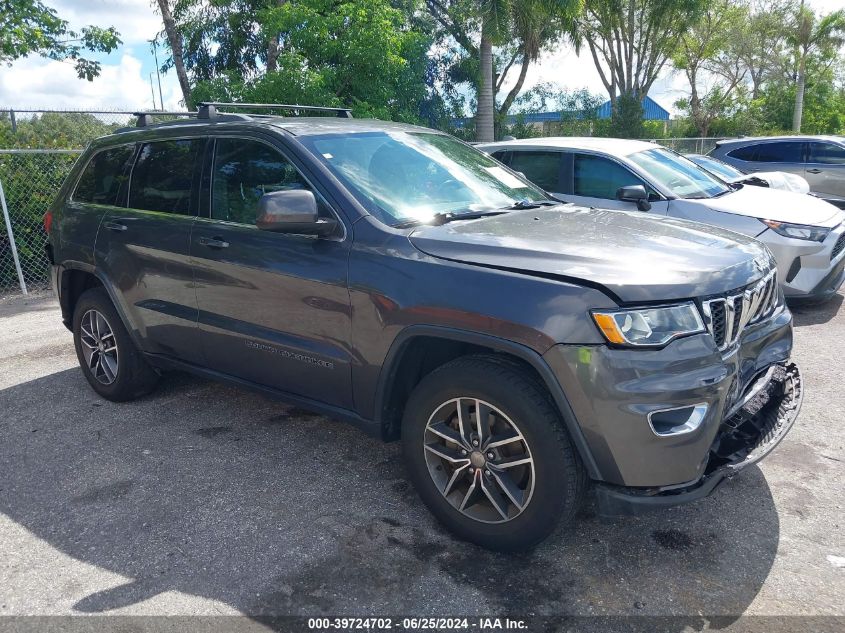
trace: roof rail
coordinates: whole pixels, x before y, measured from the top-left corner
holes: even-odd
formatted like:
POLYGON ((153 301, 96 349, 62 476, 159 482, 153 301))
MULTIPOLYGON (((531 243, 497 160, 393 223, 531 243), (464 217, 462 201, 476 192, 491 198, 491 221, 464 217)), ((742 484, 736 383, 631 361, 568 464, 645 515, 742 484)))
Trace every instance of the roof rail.
POLYGON ((252 109, 278 109, 289 110, 295 112, 303 111, 326 112, 334 113, 338 118, 352 118, 351 109, 319 106, 307 106, 292 104, 266 104, 244 103, 204 102, 198 103, 198 111, 197 116, 201 119, 211 119, 217 116, 217 107, 252 109))
POLYGON ((137 117, 136 127, 147 127, 153 124, 152 117, 155 116, 179 116, 196 117, 198 113, 185 111, 180 112, 170 111, 141 111, 132 113, 132 115, 137 117))

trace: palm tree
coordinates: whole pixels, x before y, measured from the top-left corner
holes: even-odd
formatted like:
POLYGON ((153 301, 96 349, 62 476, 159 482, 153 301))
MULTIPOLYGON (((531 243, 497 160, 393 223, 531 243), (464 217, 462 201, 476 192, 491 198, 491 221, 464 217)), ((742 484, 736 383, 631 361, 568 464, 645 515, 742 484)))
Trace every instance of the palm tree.
POLYGON ((807 62, 810 57, 826 51, 836 51, 845 44, 845 10, 838 10, 818 19, 811 9, 806 7, 802 1, 797 13, 794 29, 790 36, 789 41, 794 48, 797 65, 796 90, 793 118, 793 131, 797 133, 801 131, 804 96, 806 80, 807 62))
MULTIPOLYGON (((494 141, 495 101, 493 47, 504 42, 510 35, 519 40, 523 62, 516 92, 508 96, 507 108, 503 108, 505 114, 522 85, 530 62, 536 61, 541 51, 542 42, 549 37, 548 28, 550 24, 557 24, 561 17, 567 21, 562 24, 574 25, 574 18, 582 6, 582 0, 477 0, 477 14, 481 24, 479 52, 479 81, 477 97, 476 130, 476 139, 481 142, 494 141)), ((561 35, 572 32, 572 28, 561 27, 561 35)))

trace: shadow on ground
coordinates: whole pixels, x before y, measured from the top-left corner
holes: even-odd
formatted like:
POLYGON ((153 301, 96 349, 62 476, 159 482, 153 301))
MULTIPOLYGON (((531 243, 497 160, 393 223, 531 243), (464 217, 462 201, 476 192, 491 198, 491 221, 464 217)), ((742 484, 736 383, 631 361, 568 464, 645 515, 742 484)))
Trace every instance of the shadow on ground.
POLYGON ((251 616, 341 614, 488 614, 741 614, 758 593, 773 563, 779 540, 779 522, 766 481, 756 467, 724 485, 714 496, 695 505, 633 519, 600 521, 588 505, 573 532, 558 534, 529 555, 497 555, 453 539, 434 522, 405 481, 397 445, 383 445, 353 429, 244 392, 178 374, 167 376, 163 389, 136 403, 117 405, 97 399, 76 368, 0 391, 0 434, 0 511, 53 547, 77 559, 132 579, 124 585, 81 594, 73 609, 81 613, 107 613, 173 590, 222 601, 251 616))
POLYGON ((829 322, 836 317, 845 297, 842 293, 837 293, 830 298, 822 302, 789 302, 789 307, 793 314, 794 320, 794 325, 797 327, 823 324, 829 322))

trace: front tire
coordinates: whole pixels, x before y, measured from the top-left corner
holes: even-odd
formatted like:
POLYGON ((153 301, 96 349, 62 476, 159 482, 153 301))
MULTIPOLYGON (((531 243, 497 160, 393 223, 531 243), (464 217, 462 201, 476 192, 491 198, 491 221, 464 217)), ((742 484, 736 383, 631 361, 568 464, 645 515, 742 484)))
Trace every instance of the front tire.
POLYGON ((546 393, 528 373, 518 366, 487 356, 474 356, 457 359, 437 369, 422 380, 411 395, 406 406, 402 426, 403 451, 411 480, 426 505, 441 522, 458 536, 487 548, 503 551, 525 550, 545 539, 559 523, 571 521, 579 508, 586 485, 585 472, 553 406, 546 393))
POLYGON ((135 399, 150 392, 154 387, 158 379, 156 372, 147 362, 130 337, 104 288, 100 287, 87 290, 79 298, 75 307, 73 321, 73 332, 76 354, 84 375, 95 392, 107 400, 119 402, 135 399))

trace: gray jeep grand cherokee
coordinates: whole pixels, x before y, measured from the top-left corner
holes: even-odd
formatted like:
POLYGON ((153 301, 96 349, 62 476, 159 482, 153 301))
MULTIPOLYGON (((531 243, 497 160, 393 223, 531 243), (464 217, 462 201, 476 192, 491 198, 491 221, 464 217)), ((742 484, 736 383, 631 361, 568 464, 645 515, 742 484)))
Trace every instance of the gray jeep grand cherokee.
POLYGON ((601 513, 623 513, 687 502, 707 495, 725 478, 766 455, 789 432, 803 399, 799 371, 789 360, 792 343, 791 314, 782 301, 769 251, 752 239, 704 225, 559 204, 488 156, 442 133, 408 125, 338 117, 277 117, 224 113, 204 104, 195 119, 151 125, 148 116, 139 116, 139 126, 95 141, 80 159, 45 218, 55 288, 86 379, 101 397, 121 402, 149 393, 164 370, 179 369, 238 384, 356 424, 384 440, 401 439, 409 474, 425 505, 456 534, 487 547, 510 551, 534 545, 575 514, 586 491, 594 493, 601 513))

